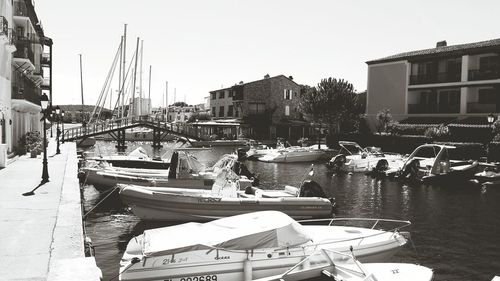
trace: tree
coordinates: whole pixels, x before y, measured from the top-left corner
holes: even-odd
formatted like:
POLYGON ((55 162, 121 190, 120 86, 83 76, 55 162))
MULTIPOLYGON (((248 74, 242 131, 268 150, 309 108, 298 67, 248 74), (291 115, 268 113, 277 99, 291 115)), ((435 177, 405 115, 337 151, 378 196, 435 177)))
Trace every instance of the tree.
POLYGON ((210 113, 208 112, 194 112, 189 118, 187 122, 191 123, 203 120, 211 120, 212 118, 210 113))
POLYGON ((182 101, 178 101, 180 102, 176 102, 172 105, 175 106, 181 107, 185 107, 189 106, 188 104, 182 101))
POLYGON ((357 95, 352 84, 345 80, 332 78, 321 79, 321 82, 315 87, 305 87, 303 92, 300 96, 299 106, 302 112, 309 116, 314 122, 327 123, 335 127, 340 132, 343 126, 352 125, 352 121, 358 121, 362 112, 357 95))

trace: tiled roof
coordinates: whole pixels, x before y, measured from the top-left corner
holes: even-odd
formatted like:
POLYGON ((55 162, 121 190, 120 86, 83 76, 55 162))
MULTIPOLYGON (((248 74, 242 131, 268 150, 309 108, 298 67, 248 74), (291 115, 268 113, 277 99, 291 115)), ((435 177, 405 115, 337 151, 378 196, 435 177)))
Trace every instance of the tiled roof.
POLYGON ((238 84, 236 84, 232 86, 215 90, 210 91, 210 93, 218 92, 219 91, 224 90, 228 90, 236 86, 242 86, 267 80, 279 78, 283 78, 287 79, 296 84, 300 86, 299 84, 289 77, 284 76, 286 75, 280 74, 282 75, 272 76, 274 77, 265 78, 249 82, 238 84))
POLYGON ((494 47, 500 48, 500 38, 494 39, 485 41, 463 44, 447 46, 439 47, 428 49, 414 51, 401 53, 394 55, 366 62, 368 65, 373 64, 394 61, 416 58, 421 57, 430 57, 442 55, 448 55, 453 53, 460 54, 465 54, 469 51, 479 49, 484 49, 494 47))

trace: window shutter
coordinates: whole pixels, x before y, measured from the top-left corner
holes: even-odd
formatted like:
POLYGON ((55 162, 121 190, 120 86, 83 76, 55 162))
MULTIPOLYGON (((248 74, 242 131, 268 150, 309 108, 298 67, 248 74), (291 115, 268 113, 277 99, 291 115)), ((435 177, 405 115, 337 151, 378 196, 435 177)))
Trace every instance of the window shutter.
POLYGON ((283 98, 286 99, 287 89, 284 89, 284 94, 283 98))

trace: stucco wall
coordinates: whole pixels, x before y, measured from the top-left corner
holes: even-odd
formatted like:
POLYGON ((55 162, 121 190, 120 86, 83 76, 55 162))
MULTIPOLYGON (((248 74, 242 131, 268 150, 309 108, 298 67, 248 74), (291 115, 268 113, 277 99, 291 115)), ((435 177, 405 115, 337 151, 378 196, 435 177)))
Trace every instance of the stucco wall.
POLYGON ((397 120, 403 118, 406 111, 406 101, 408 78, 408 65, 406 61, 402 61, 375 65, 368 65, 367 101, 366 112, 370 127, 374 130, 375 124, 376 114, 381 110, 386 108, 390 109, 393 118, 397 120))

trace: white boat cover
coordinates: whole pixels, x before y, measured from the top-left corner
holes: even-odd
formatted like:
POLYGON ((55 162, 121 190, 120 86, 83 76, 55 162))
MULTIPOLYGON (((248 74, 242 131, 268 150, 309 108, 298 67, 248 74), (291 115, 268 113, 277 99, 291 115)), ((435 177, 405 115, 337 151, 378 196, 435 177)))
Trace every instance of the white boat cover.
POLYGON ((225 168, 219 172, 215 180, 211 190, 211 194, 215 196, 220 196, 224 198, 234 198, 238 197, 239 183, 238 184, 239 177, 235 172, 228 168, 225 168))
POLYGON ((138 147, 127 155, 137 157, 140 159, 149 159, 149 157, 147 153, 144 148, 140 147, 138 147))
POLYGON ((158 256, 190 251, 207 249, 220 248, 228 250, 249 250, 265 248, 286 247, 290 247, 302 244, 312 240, 301 225, 285 214, 277 211, 263 211, 234 216, 220 219, 206 223, 188 223, 175 226, 153 229, 144 231, 143 255, 147 257, 150 256, 158 256))

